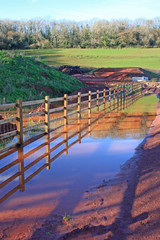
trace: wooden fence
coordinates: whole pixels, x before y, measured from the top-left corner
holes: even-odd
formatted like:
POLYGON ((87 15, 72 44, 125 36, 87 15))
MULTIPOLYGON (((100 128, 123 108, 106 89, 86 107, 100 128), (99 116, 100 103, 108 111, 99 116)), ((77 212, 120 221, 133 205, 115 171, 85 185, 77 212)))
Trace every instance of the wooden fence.
MULTIPOLYGON (((49 170, 53 161, 54 161, 63 154, 68 154, 68 149, 75 145, 76 143, 80 144, 82 139, 88 134, 92 131, 89 121, 87 120, 88 124, 81 124, 77 125, 78 130, 73 133, 69 135, 69 131, 73 129, 71 126, 68 132, 63 131, 55 136, 50 138, 48 134, 46 136, 44 142, 40 144, 33 149, 26 152, 23 147, 19 148, 15 148, 7 152, 0 155, 0 160, 2 160, 9 156, 15 152, 17 152, 17 158, 6 164, 0 170, 0 174, 5 174, 8 170, 15 171, 15 172, 11 174, 8 178, 0 183, 0 189, 1 191, 11 183, 14 183, 15 179, 18 179, 18 186, 16 181, 13 188, 8 191, 2 197, 0 194, 0 204, 7 199, 17 191, 24 192, 25 190, 25 184, 33 178, 45 168, 49 170), (62 140, 57 144, 51 147, 51 144, 58 138, 64 136, 64 140, 62 140), (32 156, 33 160, 26 165, 25 162, 25 159, 32 156), (62 149, 55 153, 53 157, 50 156, 54 152, 63 145, 64 145, 62 149), (40 152, 39 156, 35 158, 34 154, 40 152), (77 136, 79 137, 76 140, 73 138, 77 136), (69 140, 73 141, 69 145, 69 140), (41 167, 36 165, 41 163, 41 167), (29 175, 27 176, 27 171, 29 171, 29 175), (37 166, 35 171, 34 166, 37 166), (42 152, 43 149, 43 154, 42 152)), ((93 119, 92 124, 97 120, 98 119, 93 119)))
MULTIPOLYGON (((85 136, 89 135, 93 132, 97 133, 100 125, 101 131, 105 132, 106 122, 109 126, 106 128, 112 133, 115 128, 115 123, 119 123, 121 118, 123 114, 119 113, 112 113, 104 118, 102 113, 102 119, 98 116, 93 119, 86 118, 76 124, 68 126, 66 132, 64 128, 62 132, 56 132, 54 135, 50 134, 46 134, 44 138, 40 141, 30 148, 15 148, 8 151, 0 155, 1 166, 0 171, 1 176, 0 189, 0 204, 7 200, 11 196, 17 191, 24 192, 25 190, 25 185, 29 182, 38 174, 44 169, 48 170, 55 166, 51 166, 53 162, 63 154, 68 154, 68 150, 77 143, 80 144, 82 140, 85 136), (116 121, 109 122, 108 120, 111 116, 116 121)), ((137 129, 137 127, 142 129, 142 119, 146 116, 140 116, 143 117, 141 120, 138 114, 138 122, 141 122, 140 126, 137 126, 135 119, 128 122, 124 119, 124 129, 120 127, 119 131, 126 130, 130 129, 130 127, 137 129)), ((151 123, 155 116, 152 116, 153 119, 148 121, 151 123)), ((119 132, 117 127, 116 132, 119 132)))
POLYGON ((91 118, 91 114, 93 111, 102 112, 105 114, 112 111, 121 111, 128 107, 136 101, 143 96, 143 84, 138 83, 130 84, 125 84, 121 85, 101 91, 91 92, 81 94, 80 92, 76 95, 69 96, 65 93, 63 97, 53 98, 49 98, 47 95, 44 100, 39 100, 23 102, 19 99, 14 103, 8 104, 4 104, 0 105, 0 110, 16 108, 16 116, 9 118, 0 120, 0 128, 4 124, 12 122, 16 122, 17 130, 10 130, 6 133, 0 135, 0 140, 3 141, 6 139, 11 138, 17 136, 17 142, 1 149, 0 152, 4 152, 11 148, 22 146, 25 144, 24 138, 24 134, 32 130, 36 127, 45 127, 44 132, 40 135, 47 134, 55 129, 50 128, 51 123, 56 121, 63 120, 63 126, 67 126, 68 122, 70 116, 76 115, 77 119, 81 119, 82 112, 88 113, 88 118, 91 118), (39 116, 44 114, 44 121, 40 123, 30 126, 24 126, 24 119, 28 119, 35 116, 39 116), (44 109, 43 111, 24 114, 22 108, 34 105, 38 105, 39 104, 44 104, 44 109), (59 102, 63 102, 63 106, 51 108, 51 104, 59 102), (59 117, 53 117, 53 115, 60 112, 63 112, 63 115, 59 117), (87 98, 87 100, 84 99, 87 98), (87 106, 84 105, 87 104, 87 106))

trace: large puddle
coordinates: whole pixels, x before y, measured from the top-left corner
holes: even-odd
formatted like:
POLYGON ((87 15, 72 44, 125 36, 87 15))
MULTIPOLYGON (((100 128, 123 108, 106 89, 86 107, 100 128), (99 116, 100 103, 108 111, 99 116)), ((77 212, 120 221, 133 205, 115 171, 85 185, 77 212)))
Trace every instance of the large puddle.
POLYGON ((1 156, 0 165, 0 196, 1 200, 0 209, 0 221, 12 221, 15 219, 28 219, 33 217, 38 219, 54 212, 63 214, 67 212, 72 213, 74 209, 83 198, 84 192, 99 184, 112 178, 120 169, 121 165, 125 163, 134 153, 134 149, 141 143, 147 132, 150 125, 156 116, 137 114, 132 115, 120 114, 111 114, 99 119, 91 119, 93 120, 83 119, 80 124, 73 122, 68 128, 66 132, 60 133, 63 129, 58 130, 48 136, 45 136, 20 150, 1 156))

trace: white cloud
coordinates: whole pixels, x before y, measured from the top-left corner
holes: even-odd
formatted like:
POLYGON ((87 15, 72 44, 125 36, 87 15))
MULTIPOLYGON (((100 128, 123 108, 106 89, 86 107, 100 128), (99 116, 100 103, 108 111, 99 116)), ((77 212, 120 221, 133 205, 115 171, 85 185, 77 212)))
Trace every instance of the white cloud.
POLYGON ((111 152, 109 153, 113 152, 114 154, 119 153, 117 154, 122 153, 126 153, 127 151, 130 152, 128 151, 133 151, 135 147, 138 147, 136 146, 140 143, 139 142, 138 140, 131 140, 125 139, 127 140, 121 140, 113 141, 109 148, 108 147, 108 152, 111 152))
POLYGON ((100 145, 100 143, 96 143, 93 142, 89 143, 83 143, 74 145, 74 146, 69 153, 70 156, 77 155, 82 155, 91 154, 95 152, 96 152, 100 145))

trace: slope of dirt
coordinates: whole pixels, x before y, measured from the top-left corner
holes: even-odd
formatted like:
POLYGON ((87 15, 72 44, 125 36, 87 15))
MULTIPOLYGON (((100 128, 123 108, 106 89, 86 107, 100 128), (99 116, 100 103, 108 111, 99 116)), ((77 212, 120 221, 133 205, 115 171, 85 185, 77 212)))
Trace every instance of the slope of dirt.
POLYGON ((99 84, 104 85, 105 83, 117 81, 121 82, 122 81, 131 81, 132 79, 132 77, 140 77, 145 76, 149 78, 149 79, 152 77, 150 72, 145 70, 141 68, 102 68, 97 70, 92 73, 82 74, 78 74, 72 75, 72 76, 86 84, 99 84))
POLYGON ((108 81, 115 80, 119 81, 126 80, 131 80, 131 79, 133 76, 138 77, 144 76, 144 73, 142 69, 136 68, 102 68, 98 70, 95 73, 96 76, 102 77, 106 77, 108 81))

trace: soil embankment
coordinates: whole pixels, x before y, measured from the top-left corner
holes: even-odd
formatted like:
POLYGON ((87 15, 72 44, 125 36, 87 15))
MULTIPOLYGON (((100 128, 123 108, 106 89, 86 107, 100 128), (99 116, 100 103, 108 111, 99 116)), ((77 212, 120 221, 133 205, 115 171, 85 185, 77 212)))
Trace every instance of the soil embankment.
POLYGON ((141 68, 101 68, 91 73, 79 74, 77 74, 71 75, 75 78, 81 81, 82 83, 90 85, 96 85, 105 86, 105 84, 110 83, 117 82, 127 82, 125 83, 132 81, 132 77, 144 77, 142 76, 148 77, 148 79, 154 78, 153 77, 153 73, 145 70, 141 68))

